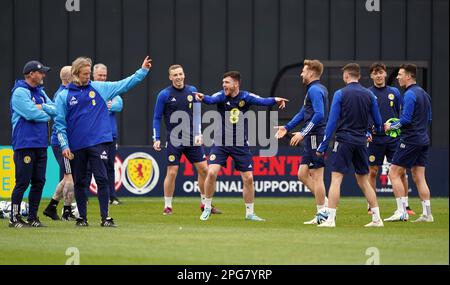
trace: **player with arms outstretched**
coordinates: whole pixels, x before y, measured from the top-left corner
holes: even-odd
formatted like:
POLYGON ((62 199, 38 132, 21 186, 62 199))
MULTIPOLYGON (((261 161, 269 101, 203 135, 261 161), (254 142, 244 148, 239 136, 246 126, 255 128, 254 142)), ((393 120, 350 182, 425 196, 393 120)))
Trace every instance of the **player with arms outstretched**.
POLYGON ((251 105, 268 106, 272 106, 278 104, 280 108, 284 108, 287 100, 279 97, 271 98, 262 98, 247 91, 240 90, 240 73, 236 71, 231 71, 223 74, 223 90, 211 96, 205 95, 200 93, 196 93, 197 100, 202 101, 206 104, 217 104, 217 109, 221 116, 222 120, 222 131, 221 140, 214 141, 214 146, 210 149, 208 174, 205 183, 205 193, 206 195, 204 211, 200 217, 201 220, 207 220, 212 212, 212 199, 215 189, 217 176, 222 166, 226 165, 226 161, 230 155, 234 159, 236 169, 240 172, 243 183, 243 196, 246 208, 246 212, 245 219, 255 221, 265 221, 254 213, 254 197, 253 170, 253 159, 248 144, 248 127, 246 121, 242 118, 249 109, 251 105), (242 121, 239 125, 239 120, 243 120, 244 138, 237 136, 237 127, 242 126, 242 121), (230 142, 230 138, 226 139, 224 134, 232 134, 232 142, 230 142))
MULTIPOLYGON (((301 75, 303 84, 306 85, 306 94, 304 104, 297 115, 289 122, 284 126, 279 126, 276 136, 279 140, 283 137, 303 120, 305 123, 303 129, 292 137, 290 143, 291 146, 296 146, 299 142, 304 141, 304 147, 301 164, 299 168, 298 175, 299 180, 308 187, 315 197, 317 211, 327 207, 327 201, 324 182, 323 178, 325 165, 323 157, 317 157, 316 152, 318 145, 323 139, 328 113, 328 92, 325 86, 320 83, 320 78, 323 72, 323 64, 317 60, 305 60, 301 75)), ((304 224, 316 224, 318 219, 314 218, 312 220, 304 222, 304 224)))
POLYGON ((84 57, 79 57, 72 64, 72 82, 58 96, 56 103, 58 113, 55 121, 58 138, 63 156, 70 159, 73 155, 73 171, 75 183, 75 197, 80 216, 76 222, 76 226, 83 227, 88 227, 86 193, 90 180, 87 176, 87 168, 88 162, 92 170, 98 187, 98 198, 100 206, 101 227, 116 227, 115 221, 109 215, 109 184, 107 171, 108 165, 108 147, 113 140, 111 125, 108 111, 107 102, 117 96, 126 92, 141 82, 145 79, 151 67, 151 59, 146 56, 141 67, 132 75, 119 81, 113 82, 90 81, 92 63, 92 59, 84 57))

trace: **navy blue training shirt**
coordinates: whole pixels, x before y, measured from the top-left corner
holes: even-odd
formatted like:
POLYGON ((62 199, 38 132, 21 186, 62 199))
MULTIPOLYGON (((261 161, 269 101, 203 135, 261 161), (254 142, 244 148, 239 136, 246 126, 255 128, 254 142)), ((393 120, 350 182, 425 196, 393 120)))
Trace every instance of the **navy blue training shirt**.
POLYGON ((381 132, 381 117, 376 98, 372 92, 357 82, 352 82, 345 87, 336 91, 333 98, 328 121, 325 132, 325 136, 323 142, 319 145, 318 152, 325 152, 328 147, 329 142, 334 131, 337 126, 336 135, 336 141, 348 143, 356 145, 366 145, 367 141, 366 135, 370 117, 372 116, 375 126, 377 132, 381 132))
POLYGON ((193 93, 198 91, 194 86, 186 85, 181 89, 178 89, 171 85, 160 92, 158 96, 154 112, 153 125, 153 140, 155 141, 160 140, 160 128, 162 116, 164 116, 164 120, 167 132, 167 141, 170 142, 170 133, 180 122, 171 123, 170 118, 173 113, 177 111, 183 111, 187 113, 190 119, 189 130, 189 137, 178 137, 179 139, 188 140, 192 146, 194 141, 194 136, 201 134, 201 118, 200 120, 201 112, 200 103, 197 102, 193 93))
POLYGON ((307 89, 306 95, 304 100, 304 104, 301 109, 299 113, 294 116, 291 121, 286 124, 285 127, 289 132, 304 119, 305 124, 301 132, 304 137, 309 134, 314 135, 323 135, 325 129, 328 116, 328 110, 329 106, 328 97, 328 92, 325 86, 321 84, 319 79, 308 84, 307 89))
POLYGON ((415 145, 428 145, 430 141, 428 133, 428 126, 431 122, 432 118, 431 99, 428 93, 415 83, 407 88, 404 94, 403 105, 403 110, 399 122, 393 123, 391 126, 392 129, 397 129, 401 128, 400 141, 404 143, 415 145))
MULTIPOLYGON (((226 135, 232 133, 233 139, 232 146, 248 146, 248 121, 244 117, 245 113, 249 110, 251 105, 266 106, 272 106, 276 104, 275 98, 263 98, 247 91, 241 91, 234 98, 230 96, 226 96, 223 90, 211 96, 205 95, 203 101, 206 104, 217 104, 217 111, 220 113, 222 121, 222 132, 221 137, 223 146, 229 146, 227 138, 226 140, 226 135), (242 130, 236 126, 240 125, 243 120, 243 131, 244 137, 238 141, 237 134, 242 130), (243 145, 242 141, 243 138, 243 145)), ((217 146, 217 141, 214 142, 217 146)))
MULTIPOLYGON (((403 99, 398 89, 394 87, 388 86, 380 87, 372 86, 368 89, 371 90, 377 98, 377 101, 381 116, 381 119, 383 123, 392 118, 400 118, 401 107, 403 103, 403 99)), ((373 139, 373 143, 377 143, 382 144, 391 142, 397 140, 397 138, 393 138, 387 135, 383 132, 374 134, 373 139)), ((371 117, 369 125, 370 129, 373 124, 373 120, 371 117)))

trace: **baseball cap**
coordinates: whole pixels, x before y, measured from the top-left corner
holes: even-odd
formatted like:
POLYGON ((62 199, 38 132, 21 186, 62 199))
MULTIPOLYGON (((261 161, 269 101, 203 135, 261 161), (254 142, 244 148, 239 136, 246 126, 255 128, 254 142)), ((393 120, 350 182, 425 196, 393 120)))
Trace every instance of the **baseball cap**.
POLYGON ((23 74, 27 74, 33 71, 38 71, 45 72, 45 73, 49 71, 51 67, 47 67, 38 61, 33 60, 26 63, 23 69, 23 74))

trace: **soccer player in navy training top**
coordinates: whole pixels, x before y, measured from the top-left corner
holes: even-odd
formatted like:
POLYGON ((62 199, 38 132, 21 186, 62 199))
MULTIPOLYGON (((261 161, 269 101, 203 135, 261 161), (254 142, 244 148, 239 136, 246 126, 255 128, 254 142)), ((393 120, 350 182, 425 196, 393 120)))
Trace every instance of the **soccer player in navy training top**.
POLYGON ((262 98, 247 91, 240 91, 240 73, 236 71, 231 71, 223 74, 223 90, 216 93, 212 96, 196 93, 197 100, 202 101, 207 104, 217 104, 217 109, 221 116, 222 121, 221 128, 221 140, 214 140, 214 145, 210 151, 208 172, 205 184, 205 190, 206 196, 205 203, 205 207, 200 218, 202 220, 207 220, 211 214, 212 208, 211 204, 213 195, 215 190, 217 176, 222 166, 226 164, 227 159, 230 155, 235 163, 235 168, 240 172, 243 182, 243 196, 246 208, 246 214, 245 219, 256 221, 265 221, 254 213, 254 203, 253 162, 251 153, 248 144, 248 132, 246 120, 243 118, 251 105, 268 106, 272 106, 278 104, 280 108, 284 108, 287 100, 279 97, 271 98, 262 98), (245 137, 241 137, 236 133, 242 133, 238 129, 242 124, 244 129, 243 133, 245 137), (225 134, 232 134, 232 138, 225 139, 225 134), (244 120, 244 124, 239 123, 240 120, 244 120))
MULTIPOLYGON (((44 209, 43 214, 54 220, 59 220, 59 217, 57 213, 57 205, 62 198, 64 202, 63 214, 61 219, 65 221, 74 220, 77 218, 72 214, 72 209, 71 205, 74 197, 74 185, 70 163, 69 159, 62 156, 62 155, 57 136, 55 124, 54 124, 52 129, 51 142, 52 150, 59 167, 59 182, 51 199, 47 207, 44 209)), ((71 66, 64 66, 60 72, 61 85, 55 93, 52 101, 55 102, 60 94, 71 81, 71 66)))
MULTIPOLYGON (((203 209, 205 196, 204 185, 208 168, 204 151, 202 146, 201 129, 201 103, 196 101, 194 94, 198 90, 193 86, 185 85, 185 74, 181 65, 176 64, 169 67, 169 79, 173 84, 159 92, 154 112, 153 125, 153 136, 154 144, 153 146, 156 151, 161 151, 160 127, 163 114, 167 131, 167 171, 164 183, 164 198, 165 204, 163 214, 168 215, 172 214, 173 209, 172 202, 175 186, 176 177, 179 169, 180 159, 183 154, 196 167, 198 174, 198 184, 201 195, 201 209, 203 209), (179 125, 178 122, 172 123, 171 117, 176 111, 181 111, 188 115, 190 124, 187 127, 189 131, 184 133, 188 136, 184 137, 172 137, 171 132, 179 125), (181 145, 177 145, 174 139, 182 139, 181 145)), ((221 214, 220 210, 213 208, 213 213, 221 214)))
MULTIPOLYGON (((323 177, 325 164, 323 157, 317 157, 316 152, 318 145, 323 139, 328 113, 328 92, 325 86, 320 83, 320 78, 323 72, 323 64, 317 60, 305 60, 301 75, 303 83, 307 89, 304 104, 297 115, 289 122, 284 126, 277 127, 278 129, 276 136, 279 139, 283 137, 297 125, 304 120, 304 126, 301 132, 297 132, 291 139, 290 145, 295 146, 301 141, 305 140, 301 164, 298 171, 298 177, 300 181, 308 187, 315 197, 317 211, 327 207, 327 201, 323 177)), ((317 218, 304 222, 304 224, 317 224, 317 218)))
MULTIPOLYGON (((373 86, 368 88, 374 93, 377 98, 379 108, 382 120, 383 123, 392 118, 399 118, 402 105, 403 99, 398 89, 394 87, 386 85, 386 65, 380 62, 376 62, 371 65, 370 72, 370 76, 373 81, 373 86)), ((372 139, 369 143, 369 163, 370 167, 369 180, 374 190, 376 189, 376 180, 379 169, 384 163, 386 156, 386 161, 390 164, 399 143, 399 137, 391 137, 384 132, 373 134, 372 139)), ((401 199, 405 201, 408 213, 411 215, 416 214, 409 208, 408 199, 408 176, 407 178, 406 170, 402 175, 402 182, 404 189, 404 191, 401 199)), ((397 205, 401 207, 402 203, 397 198, 397 205)), ((387 183, 387 176, 384 176, 384 183, 387 183)), ((370 214, 370 206, 368 211, 370 214)))
POLYGON ((101 226, 106 227, 112 227, 116 226, 108 212, 109 200, 109 187, 107 171, 108 151, 108 146, 113 140, 111 126, 108 114, 107 101, 112 99, 116 96, 125 92, 135 86, 146 77, 151 66, 151 59, 145 58, 141 68, 134 74, 125 79, 115 82, 90 81, 92 62, 89 58, 79 57, 72 64, 72 81, 65 90, 61 93, 56 102, 58 114, 55 120, 58 137, 63 156, 67 158, 73 158, 73 169, 75 184, 75 196, 80 217, 75 224, 82 227, 88 226, 86 196, 85 190, 89 187, 89 180, 87 176, 87 162, 91 166, 98 188, 98 197, 100 206, 101 226))
POLYGON ((37 214, 45 182, 47 159, 48 135, 48 123, 52 116, 56 115, 56 110, 54 104, 48 97, 42 88, 43 80, 50 68, 37 61, 30 61, 24 66, 23 71, 25 80, 17 80, 12 90, 10 106, 12 129, 12 145, 14 152, 15 175, 16 183, 11 196, 12 210, 9 223, 9 227, 21 228, 22 227, 42 227, 43 225, 38 218, 37 214), (20 207, 24 194, 31 182, 31 186, 28 198, 29 206, 29 214, 26 223, 21 219, 20 212, 20 207))
MULTIPOLYGON (((417 187, 420 198, 422 202, 423 211, 421 216, 413 222, 433 222, 434 220, 431 212, 430 195, 430 191, 426 181, 425 173, 425 169, 428 163, 428 154, 430 141, 428 133, 428 126, 431 122, 432 118, 431 103, 431 98, 416 82, 417 67, 412 64, 403 64, 399 70, 397 78, 401 87, 406 89, 404 96, 402 113, 400 117, 400 121, 390 124, 385 124, 385 130, 387 131, 401 128, 400 142, 394 155, 391 167, 389 173, 395 197, 398 198, 403 195, 402 174, 407 169, 411 169, 412 177, 417 187)), ((409 218, 406 209, 406 204, 403 205, 402 209, 396 211, 390 220, 401 220, 409 218)))
POLYGON ((375 192, 369 182, 368 178, 369 168, 367 150, 367 138, 366 134, 369 123, 369 117, 372 116, 377 133, 381 131, 381 117, 375 95, 368 89, 361 86, 359 82, 360 76, 360 68, 358 64, 354 63, 350 63, 343 67, 343 79, 347 86, 336 91, 334 95, 329 115, 329 119, 326 127, 324 141, 318 146, 317 155, 323 155, 327 149, 332 135, 336 128, 336 138, 330 160, 330 165, 332 173, 332 178, 328 196, 328 219, 317 226, 322 227, 335 227, 335 223, 336 211, 340 196, 340 188, 344 175, 353 164, 357 182, 367 199, 371 208, 372 214, 372 222, 366 225, 366 227, 383 227, 383 222, 380 217, 380 213, 375 192))

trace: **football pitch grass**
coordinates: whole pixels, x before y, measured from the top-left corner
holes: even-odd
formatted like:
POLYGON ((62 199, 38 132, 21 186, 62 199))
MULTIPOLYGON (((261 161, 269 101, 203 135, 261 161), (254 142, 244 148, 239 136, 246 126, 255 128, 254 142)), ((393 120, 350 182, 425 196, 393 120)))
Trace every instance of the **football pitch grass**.
MULTIPOLYGON (((435 223, 413 223, 409 222, 385 223, 385 228, 363 228, 371 219, 366 210, 367 204, 363 198, 342 198, 339 206, 336 228, 320 228, 302 223, 314 217, 315 209, 313 198, 256 198, 255 213, 268 220, 264 222, 244 221, 244 210, 242 198, 214 198, 214 204, 223 211, 223 215, 212 215, 208 221, 200 221, 199 198, 174 198, 174 213, 169 216, 162 216, 163 203, 162 198, 122 198, 124 204, 110 207, 110 214, 115 220, 119 228, 100 228, 98 200, 91 196, 88 211, 89 228, 76 228, 73 222, 51 221, 41 213, 49 200, 42 201, 39 212, 40 220, 49 227, 43 228, 8 228, 8 220, 0 220, 0 264, 50 264, 63 265, 70 256, 66 256, 66 250, 70 247, 78 248, 81 265, 95 264, 208 265, 249 265, 350 264, 363 265, 370 257, 368 248, 375 247, 379 252, 380 264, 449 264, 449 198, 432 198, 432 207, 435 223)), ((390 216, 395 209, 395 200, 391 198, 379 198, 382 218, 390 216)), ((410 206, 419 214, 423 211, 418 198, 410 198, 410 206)))

